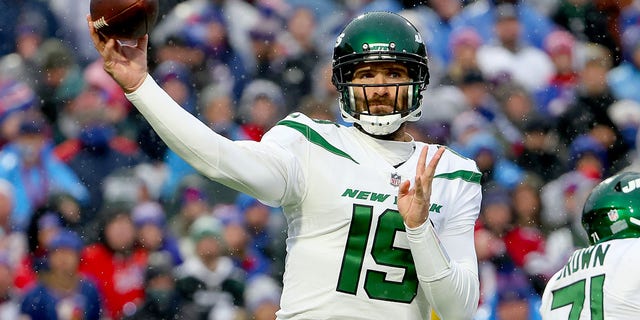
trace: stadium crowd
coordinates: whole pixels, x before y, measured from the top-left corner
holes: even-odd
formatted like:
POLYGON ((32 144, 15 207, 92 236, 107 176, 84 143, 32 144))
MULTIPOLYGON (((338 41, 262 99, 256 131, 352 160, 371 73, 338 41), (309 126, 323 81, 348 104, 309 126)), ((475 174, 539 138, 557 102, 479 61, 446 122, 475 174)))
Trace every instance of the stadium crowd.
MULTIPOLYGON (((429 54, 430 85, 424 93, 423 119, 409 125, 415 140, 447 145, 462 155, 475 160, 482 174, 483 200, 475 234, 482 294, 476 319, 539 319, 538 307, 547 279, 562 267, 573 250, 589 244, 579 221, 583 204, 590 190, 605 178, 624 170, 640 171, 640 89, 640 0, 573 0, 160 0, 160 18, 150 37, 151 75, 179 104, 217 132, 233 140, 257 140, 287 113, 302 112, 313 118, 341 122, 335 88, 331 82, 331 54, 336 33, 351 19, 364 12, 379 10, 398 12, 414 23, 423 35, 429 54)), ((21 315, 36 319, 275 319, 285 258, 286 223, 280 211, 204 178, 166 146, 104 71, 89 37, 86 21, 90 1, 60 0, 0 1, 0 319, 16 319, 21 315)))

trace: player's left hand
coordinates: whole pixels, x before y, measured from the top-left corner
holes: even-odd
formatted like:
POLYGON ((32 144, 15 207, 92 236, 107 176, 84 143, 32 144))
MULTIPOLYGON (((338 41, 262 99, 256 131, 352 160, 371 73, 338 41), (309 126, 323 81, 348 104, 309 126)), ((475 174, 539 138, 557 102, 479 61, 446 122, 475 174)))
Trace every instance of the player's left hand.
POLYGON ((422 149, 417 166, 414 187, 410 188, 411 182, 408 180, 403 181, 399 188, 398 195, 398 209, 403 219, 406 226, 410 228, 414 228, 420 226, 427 220, 429 215, 430 199, 432 188, 432 182, 434 177, 435 169, 440 159, 446 148, 440 146, 427 166, 426 159, 428 151, 428 146, 422 149))

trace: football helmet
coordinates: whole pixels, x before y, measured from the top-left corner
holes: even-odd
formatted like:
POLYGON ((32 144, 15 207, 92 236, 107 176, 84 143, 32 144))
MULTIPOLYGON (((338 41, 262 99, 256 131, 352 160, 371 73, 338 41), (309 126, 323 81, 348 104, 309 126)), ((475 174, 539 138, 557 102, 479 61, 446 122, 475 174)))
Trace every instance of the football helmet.
POLYGON ((640 173, 636 172, 624 172, 606 179, 593 189, 587 199, 583 209, 582 218, 582 223, 589 237, 590 244, 595 244, 613 239, 630 238, 636 238, 640 237, 640 173))
POLYGON ((429 78, 427 53, 425 45, 419 32, 408 20, 397 14, 389 12, 369 12, 358 17, 349 23, 337 38, 334 48, 332 66, 332 81, 340 94, 339 101, 342 118, 348 122, 357 123, 366 132, 373 135, 386 135, 394 132, 406 121, 417 121, 421 115, 421 106, 422 92, 428 83, 429 78), (374 63, 376 62, 391 62, 404 64, 408 69, 411 80, 407 82, 388 84, 356 84, 352 83, 355 67, 362 63, 374 63), (369 106, 366 97, 364 102, 365 110, 359 112, 356 107, 354 90, 363 90, 367 87, 378 87, 381 86, 393 87, 397 96, 393 111, 388 114, 372 115, 369 111, 369 106), (398 101, 401 87, 408 87, 407 101, 398 101), (398 108, 403 105, 407 108, 398 108))

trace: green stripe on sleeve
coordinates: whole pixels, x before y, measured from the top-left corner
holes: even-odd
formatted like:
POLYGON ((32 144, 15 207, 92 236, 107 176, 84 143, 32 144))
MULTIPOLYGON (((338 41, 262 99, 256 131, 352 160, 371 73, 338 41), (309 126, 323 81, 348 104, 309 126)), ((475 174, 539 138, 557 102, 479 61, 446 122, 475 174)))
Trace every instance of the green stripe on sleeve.
POLYGON ((332 153, 350 160, 357 164, 360 164, 348 155, 348 154, 332 145, 326 140, 317 132, 310 127, 304 124, 297 122, 289 120, 283 120, 275 124, 286 126, 295 130, 301 133, 312 143, 319 146, 328 151, 332 153))
POLYGON ((449 172, 451 173, 445 173, 439 174, 434 176, 434 178, 440 178, 452 180, 457 179, 461 179, 470 182, 479 184, 481 180, 481 174, 477 172, 462 170, 458 170, 460 171, 449 172))

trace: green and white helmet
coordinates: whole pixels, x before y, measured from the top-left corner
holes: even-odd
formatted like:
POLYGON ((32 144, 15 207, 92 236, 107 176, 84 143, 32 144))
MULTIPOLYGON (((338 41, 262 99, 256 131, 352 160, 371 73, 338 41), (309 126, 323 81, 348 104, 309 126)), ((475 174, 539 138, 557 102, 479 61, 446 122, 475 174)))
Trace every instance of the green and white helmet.
POLYGON ((341 115, 345 121, 359 124, 368 133, 374 135, 386 135, 394 132, 406 121, 417 121, 421 115, 421 105, 422 93, 429 81, 426 47, 418 30, 405 18, 397 14, 389 12, 370 12, 360 16, 349 23, 338 37, 334 48, 332 65, 333 69, 332 81, 340 94, 340 103, 341 115), (406 110, 397 110, 399 104, 396 100, 393 112, 385 115, 371 115, 368 111, 368 101, 367 110, 358 113, 353 92, 354 87, 364 88, 374 86, 393 86, 397 93, 400 86, 409 86, 406 110), (389 62, 402 63, 408 68, 411 81, 402 83, 378 85, 352 84, 355 66, 364 62, 389 62))
POLYGON ((583 209, 582 218, 582 223, 588 234, 590 243, 595 244, 613 239, 632 238, 640 238, 640 173, 636 172, 624 172, 609 178, 603 181, 591 191, 583 209))

